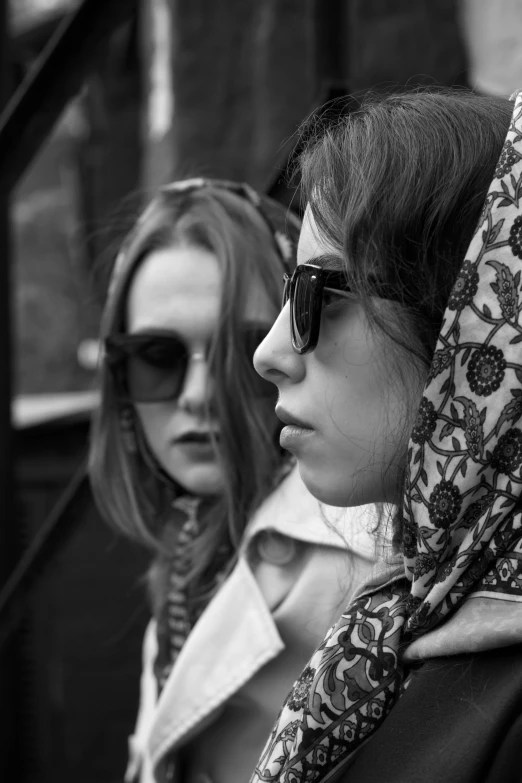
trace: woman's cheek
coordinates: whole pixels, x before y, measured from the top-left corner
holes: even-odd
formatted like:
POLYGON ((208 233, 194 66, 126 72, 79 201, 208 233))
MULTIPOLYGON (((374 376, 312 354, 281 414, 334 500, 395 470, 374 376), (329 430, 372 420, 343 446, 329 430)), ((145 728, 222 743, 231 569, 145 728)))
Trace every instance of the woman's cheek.
POLYGON ((147 404, 147 405, 137 405, 137 414, 142 431, 148 446, 152 453, 161 461, 165 459, 167 455, 170 440, 175 434, 168 425, 170 417, 162 408, 165 406, 147 404))

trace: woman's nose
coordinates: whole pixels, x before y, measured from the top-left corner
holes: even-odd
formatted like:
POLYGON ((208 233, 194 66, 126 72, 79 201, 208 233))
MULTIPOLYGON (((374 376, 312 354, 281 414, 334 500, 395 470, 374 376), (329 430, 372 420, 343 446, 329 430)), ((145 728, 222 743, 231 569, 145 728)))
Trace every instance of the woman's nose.
POLYGON ((186 373, 183 388, 178 399, 178 406, 187 411, 194 414, 203 414, 206 410, 213 392, 213 382, 208 361, 204 354, 198 354, 191 355, 186 373))
POLYGON ((286 304, 269 333, 257 349, 254 355, 254 366, 259 375, 278 386, 287 378, 295 384, 303 378, 305 369, 303 358, 293 351, 290 333, 290 311, 289 304, 286 304))

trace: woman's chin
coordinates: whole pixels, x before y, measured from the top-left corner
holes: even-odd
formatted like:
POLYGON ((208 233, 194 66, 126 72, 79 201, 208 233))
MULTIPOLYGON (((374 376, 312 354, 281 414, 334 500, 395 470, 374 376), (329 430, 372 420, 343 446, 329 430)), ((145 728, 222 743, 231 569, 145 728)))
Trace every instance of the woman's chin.
POLYGON ((305 464, 299 461, 299 469, 302 480, 308 490, 317 500, 327 505, 339 507, 351 507, 365 504, 372 501, 363 499, 358 488, 354 487, 351 481, 347 481, 345 474, 337 476, 332 472, 308 468, 305 464))
POLYGON ((190 494, 202 496, 212 496, 222 494, 224 487, 224 483, 222 471, 219 465, 214 462, 200 464, 188 465, 181 468, 178 465, 176 470, 170 469, 168 471, 172 478, 190 494))

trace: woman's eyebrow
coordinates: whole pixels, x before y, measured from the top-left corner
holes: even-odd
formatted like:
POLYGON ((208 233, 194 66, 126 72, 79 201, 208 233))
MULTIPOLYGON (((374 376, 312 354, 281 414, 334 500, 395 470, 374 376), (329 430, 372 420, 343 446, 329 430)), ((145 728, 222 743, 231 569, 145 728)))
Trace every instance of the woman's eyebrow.
POLYGON ((325 254, 308 259, 305 263, 314 264, 328 270, 343 271, 345 267, 342 257, 332 253, 333 254, 325 254))

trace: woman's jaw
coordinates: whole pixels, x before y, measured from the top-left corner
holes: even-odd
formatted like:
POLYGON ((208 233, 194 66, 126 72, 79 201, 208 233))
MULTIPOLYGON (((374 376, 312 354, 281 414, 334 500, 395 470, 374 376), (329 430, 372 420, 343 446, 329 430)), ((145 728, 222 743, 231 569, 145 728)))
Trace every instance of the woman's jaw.
POLYGON ((223 470, 213 444, 198 443, 197 442, 173 444, 171 450, 160 458, 163 469, 182 487, 191 494, 206 496, 218 495, 222 493, 224 488, 224 481, 223 470))

